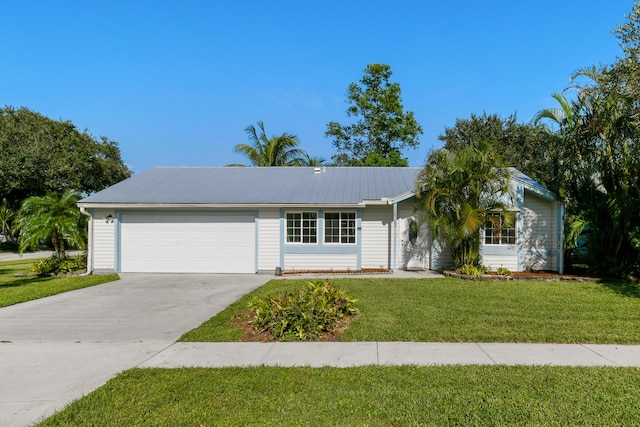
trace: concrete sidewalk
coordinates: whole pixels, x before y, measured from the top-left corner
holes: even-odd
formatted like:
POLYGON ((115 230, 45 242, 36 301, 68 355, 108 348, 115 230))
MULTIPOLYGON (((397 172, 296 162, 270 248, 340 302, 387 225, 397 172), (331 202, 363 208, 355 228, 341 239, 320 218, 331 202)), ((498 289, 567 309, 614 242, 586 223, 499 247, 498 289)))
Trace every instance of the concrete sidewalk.
POLYGON ((418 365, 422 366, 439 365, 469 365, 473 364, 498 365, 600 366, 640 367, 640 345, 562 344, 457 343, 372 342, 327 342, 301 343, 289 342, 267 343, 190 343, 180 342, 172 345, 143 363, 139 367, 160 367, 165 368, 188 367, 267 366, 280 366, 284 367, 301 366, 320 367, 324 366, 345 367, 372 365, 418 365))

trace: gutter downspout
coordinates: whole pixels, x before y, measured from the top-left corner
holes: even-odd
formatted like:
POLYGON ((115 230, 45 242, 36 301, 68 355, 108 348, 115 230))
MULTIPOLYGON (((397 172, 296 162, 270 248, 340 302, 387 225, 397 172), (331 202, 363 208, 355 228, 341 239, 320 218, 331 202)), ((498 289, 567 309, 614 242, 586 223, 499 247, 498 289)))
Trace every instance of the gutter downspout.
POLYGON ((558 234, 558 269, 560 274, 564 274, 564 238, 565 240, 564 232, 565 206, 561 202, 558 206, 558 234))
POLYGON ((92 252, 93 252, 92 248, 93 240, 93 218, 91 213, 87 212, 85 207, 80 207, 80 213, 88 217, 89 217, 88 226, 88 231, 87 254, 87 271, 80 276, 84 276, 92 274, 93 270, 93 256, 92 252))
POLYGON ((393 221, 394 235, 393 242, 394 240, 393 253, 393 260, 392 271, 396 273, 397 267, 397 217, 398 213, 397 208, 397 202, 393 202, 393 221))

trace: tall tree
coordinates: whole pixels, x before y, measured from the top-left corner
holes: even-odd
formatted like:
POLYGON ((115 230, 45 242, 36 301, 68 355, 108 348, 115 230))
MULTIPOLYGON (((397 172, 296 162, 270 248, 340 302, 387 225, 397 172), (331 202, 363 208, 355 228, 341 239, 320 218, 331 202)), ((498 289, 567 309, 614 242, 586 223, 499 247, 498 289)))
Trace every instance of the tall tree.
POLYGON ((29 249, 37 249, 39 245, 49 242, 53 245, 57 257, 65 258, 67 243, 83 249, 86 245, 86 217, 82 215, 77 205, 80 195, 76 190, 68 189, 61 194, 51 193, 44 196, 33 196, 24 201, 19 211, 17 225, 20 232, 19 243, 19 253, 29 249))
POLYGON ((315 167, 320 166, 329 166, 327 163, 326 159, 316 156, 309 156, 311 155, 305 153, 302 166, 311 166, 315 167))
POLYGON ((579 131, 579 122, 574 119, 574 108, 577 112, 580 108, 577 103, 572 104, 563 94, 555 93, 551 96, 557 101, 558 106, 540 110, 531 121, 542 130, 540 141, 545 148, 550 167, 550 173, 545 183, 566 203, 572 203, 573 199, 568 198, 568 194, 577 192, 575 177, 577 169, 584 169, 588 167, 576 144, 579 131))
POLYGON ((544 185, 550 185, 549 176, 550 161, 541 137, 543 132, 541 127, 534 124, 524 123, 519 123, 515 113, 504 119, 495 113, 490 115, 483 113, 482 117, 473 113, 469 119, 457 119, 454 126, 445 128, 445 132, 438 137, 445 143, 444 148, 454 152, 478 142, 489 142, 494 150, 502 156, 506 165, 514 167, 544 185))
POLYGON ((407 160, 401 156, 402 150, 408 148, 417 148, 419 144, 419 136, 424 131, 416 120, 413 112, 404 110, 402 102, 400 85, 389 80, 392 74, 391 67, 385 64, 370 64, 365 69, 360 84, 350 83, 347 92, 347 101, 350 105, 347 110, 347 116, 357 118, 354 123, 346 125, 333 121, 328 123, 325 135, 333 140, 333 145, 339 152, 332 157, 337 165, 348 165, 359 166, 364 165, 407 166, 407 160))
POLYGON ((117 143, 104 137, 96 138, 86 132, 80 132, 70 121, 56 121, 25 108, 0 107, 0 199, 6 198, 10 206, 17 207, 21 201, 30 196, 42 196, 49 192, 62 191, 67 188, 73 188, 85 193, 97 192, 128 177, 132 174, 121 158, 120 151, 117 143))
POLYGON ((619 25, 616 33, 625 56, 618 59, 611 65, 587 68, 579 71, 572 77, 573 88, 577 90, 576 98, 570 101, 563 97, 556 96, 561 107, 544 111, 539 114, 540 119, 548 119, 557 126, 551 137, 556 144, 558 157, 564 160, 558 163, 560 177, 570 212, 584 219, 589 226, 588 253, 590 266, 596 274, 623 276, 640 272, 640 163, 640 65, 638 51, 640 44, 640 5, 636 2, 627 23, 619 25))
POLYGON ((418 192, 417 213, 423 214, 432 236, 438 239, 442 239, 450 245, 454 261, 457 267, 466 264, 476 265, 481 261, 479 257, 480 229, 489 222, 498 230, 513 222, 513 214, 508 212, 508 198, 512 197, 509 186, 509 170, 502 166, 500 159, 489 143, 480 140, 455 151, 442 148, 431 153, 417 183, 418 192))
MULTIPOLYGON (((248 126, 245 130, 250 140, 250 144, 239 144, 234 147, 234 152, 244 154, 250 161, 253 166, 300 166, 305 164, 306 158, 306 154, 302 149, 298 148, 299 144, 298 137, 292 134, 284 133, 278 136, 267 137, 265 131, 263 122, 258 122, 258 129, 252 125, 248 126)), ((243 165, 233 165, 236 166, 245 166, 243 165)))

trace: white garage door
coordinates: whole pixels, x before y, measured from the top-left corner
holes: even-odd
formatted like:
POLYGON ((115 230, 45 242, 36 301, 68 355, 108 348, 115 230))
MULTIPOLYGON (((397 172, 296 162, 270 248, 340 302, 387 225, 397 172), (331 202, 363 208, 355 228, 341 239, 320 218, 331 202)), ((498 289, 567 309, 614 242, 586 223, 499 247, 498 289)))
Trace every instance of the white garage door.
POLYGON ((255 221, 253 216, 188 215, 155 215, 125 214, 121 216, 120 233, 120 271, 125 272, 160 272, 173 273, 177 272, 196 273, 255 273, 255 221))

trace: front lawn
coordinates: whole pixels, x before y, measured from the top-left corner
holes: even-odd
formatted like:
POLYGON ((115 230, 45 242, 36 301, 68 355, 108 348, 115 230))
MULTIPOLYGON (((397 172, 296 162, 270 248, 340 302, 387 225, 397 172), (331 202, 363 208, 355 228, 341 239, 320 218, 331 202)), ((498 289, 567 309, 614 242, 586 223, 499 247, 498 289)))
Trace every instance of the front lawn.
POLYGON ((16 277, 15 275, 19 273, 27 273, 31 265, 35 262, 41 261, 38 259, 22 259, 24 260, 6 261, 0 262, 0 307, 3 307, 49 296, 73 290, 96 285, 119 279, 118 275, 94 275, 81 277, 77 276, 59 277, 16 277))
MULTIPOLYGON (((437 279, 360 279, 335 279, 330 282, 357 300, 362 314, 353 321, 342 337, 345 341, 481 342, 599 343, 640 344, 640 286, 632 284, 528 281, 524 282, 480 282, 449 278, 437 279)), ((241 331, 231 325, 233 317, 246 307, 249 300, 255 296, 304 287, 306 281, 273 280, 244 297, 213 318, 181 337, 181 341, 240 341, 241 331)))
POLYGON ((437 426, 468 425, 514 426, 597 425, 637 426, 640 419, 640 372, 634 368, 572 367, 443 366, 437 367, 404 366, 400 367, 370 366, 355 368, 278 368, 273 367, 231 368, 134 369, 123 373, 102 387, 70 405, 61 412, 44 421, 40 426, 219 426, 269 425, 276 426, 346 426, 357 425, 380 426, 421 425, 437 426))

